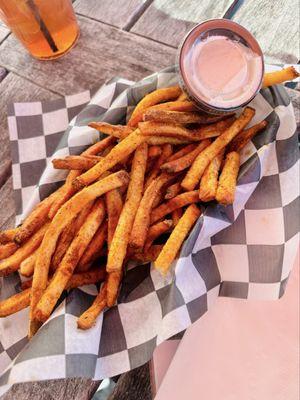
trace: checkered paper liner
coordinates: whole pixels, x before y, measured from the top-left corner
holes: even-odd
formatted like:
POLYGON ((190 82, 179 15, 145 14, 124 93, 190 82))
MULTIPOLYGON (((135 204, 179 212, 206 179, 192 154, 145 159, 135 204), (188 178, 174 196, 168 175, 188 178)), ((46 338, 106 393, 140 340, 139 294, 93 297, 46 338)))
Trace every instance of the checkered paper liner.
MULTIPOLYGON (((165 279, 149 264, 138 266, 128 266, 118 299, 118 304, 99 317, 95 326, 87 331, 78 330, 76 324, 77 317, 90 306, 97 292, 96 286, 92 285, 69 291, 51 317, 28 344, 27 338, 28 308, 0 321, 0 394, 5 392, 13 383, 80 376, 95 379, 110 377, 134 368, 150 359, 155 347, 163 341, 184 330, 203 315, 219 295, 247 299, 278 299, 283 294, 296 253, 299 227, 298 221, 299 199, 298 153, 295 117, 289 97, 282 85, 262 90, 250 105, 257 110, 251 125, 265 118, 268 122, 267 129, 252 140, 241 153, 242 164, 239 175, 234 206, 208 205, 186 241, 170 275, 165 279)), ((16 103, 8 108, 8 116, 13 162, 13 181, 18 223, 26 216, 35 204, 58 187, 66 176, 65 172, 53 169, 50 159, 78 153, 102 137, 100 133, 86 126, 90 121, 101 120, 112 123, 124 123, 127 115, 144 95, 160 87, 173 85, 178 81, 173 67, 145 78, 137 84, 117 78, 106 83, 95 93, 86 92, 49 102, 16 103)), ((5 298, 20 290, 20 276, 16 274, 3 279, 1 297, 5 298)))

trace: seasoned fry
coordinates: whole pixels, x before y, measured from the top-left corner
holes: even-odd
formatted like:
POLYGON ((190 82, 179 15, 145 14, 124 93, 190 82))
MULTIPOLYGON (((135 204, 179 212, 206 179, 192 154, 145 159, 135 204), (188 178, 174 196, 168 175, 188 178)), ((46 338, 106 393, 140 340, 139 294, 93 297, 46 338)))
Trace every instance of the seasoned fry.
POLYGON ((6 300, 0 301, 0 318, 8 316, 17 312, 27 307, 28 307, 30 300, 30 288, 27 289, 8 298, 6 300))
POLYGON ((188 234, 201 213, 195 204, 191 204, 187 209, 178 223, 175 227, 166 243, 163 248, 161 252, 154 263, 155 268, 160 271, 162 275, 166 275, 169 270, 172 263, 176 257, 177 253, 188 234))
POLYGON ((105 199, 108 218, 107 242, 109 248, 117 225, 119 220, 120 215, 123 207, 123 204, 122 197, 118 189, 113 189, 115 190, 110 191, 105 194, 105 199))
POLYGON ((15 243, 14 242, 10 242, 3 245, 0 245, 0 260, 3 259, 4 259, 12 255, 17 250, 19 246, 15 243))
POLYGON ((232 141, 227 148, 227 153, 232 151, 236 151, 239 152, 255 135, 264 129, 267 125, 267 121, 264 120, 259 123, 255 125, 250 128, 244 130, 237 135, 232 141))
POLYGON ((221 204, 226 205, 233 204, 234 200, 237 178, 240 164, 240 160, 239 153, 235 152, 231 152, 226 155, 224 166, 219 179, 219 182, 216 194, 216 200, 221 204))
POLYGON ((220 136, 225 130, 226 129, 231 126, 236 119, 235 117, 228 117, 227 115, 226 119, 224 119, 218 122, 203 126, 196 130, 198 136, 203 140, 203 139, 212 138, 220 136))
POLYGON ((86 250, 80 259, 76 269, 78 271, 85 271, 91 263, 101 256, 104 244, 106 240, 107 236, 107 223, 103 222, 101 226, 98 229, 88 246, 86 250))
POLYGON ((164 198, 167 200, 171 199, 176 196, 182 191, 181 182, 177 182, 172 185, 171 185, 167 188, 166 193, 164 198))
POLYGON ((184 156, 192 151, 196 148, 197 148, 198 144, 197 143, 194 143, 186 145, 179 150, 173 154, 168 158, 167 162, 170 162, 178 159, 184 156))
POLYGON ((99 162, 102 158, 103 157, 95 156, 66 156, 68 157, 57 159, 53 159, 52 162, 54 168, 57 169, 82 170, 86 171, 91 168, 99 162))
POLYGON ((169 214, 173 211, 178 208, 181 208, 187 205, 198 202, 199 200, 199 196, 198 191, 191 191, 189 192, 185 192, 162 204, 153 210, 151 214, 151 224, 153 224, 157 221, 164 217, 165 215, 169 214))
POLYGON ((0 232, 0 245, 2 244, 6 244, 14 241, 15 235, 18 231, 18 228, 13 228, 15 229, 11 229, 4 231, 0 232))
MULTIPOLYGON (((56 270, 63 258, 72 241, 79 230, 85 221, 91 210, 93 206, 94 201, 89 202, 82 211, 65 227, 60 236, 54 253, 52 257, 50 267, 52 272, 56 270)), ((101 207, 104 219, 105 211, 104 203, 100 203, 99 207, 101 207)))
POLYGON ((137 126, 138 122, 142 121, 143 115, 146 109, 156 104, 176 99, 181 94, 181 90, 178 86, 171 87, 158 89, 152 92, 147 95, 138 103, 133 112, 128 122, 128 126, 133 127, 137 126))
POLYGON ((115 271, 110 273, 109 272, 107 279, 107 305, 108 307, 112 307, 115 303, 117 298, 119 288, 122 277, 122 271, 115 271))
POLYGON ((161 109, 173 111, 178 111, 187 112, 198 111, 197 107, 193 102, 189 101, 182 101, 176 100, 178 101, 169 102, 158 104, 148 108, 149 110, 152 109, 150 110, 156 109, 154 110, 161 109))
POLYGON ((188 100, 188 96, 183 90, 182 93, 180 95, 177 99, 177 101, 184 101, 188 100))
POLYGON ((178 159, 173 160, 168 162, 164 164, 160 167, 163 171, 170 173, 174 173, 179 172, 191 166, 194 161, 199 154, 206 148, 210 145, 211 141, 208 139, 204 139, 206 140, 201 141, 197 147, 195 149, 184 156, 178 159))
POLYGON ((178 209, 173 210, 171 214, 173 222, 173 226, 176 226, 178 223, 183 214, 183 210, 182 208, 178 208, 178 209))
MULTIPOLYGON (((103 207, 103 201, 100 197, 94 204, 90 213, 83 224, 78 233, 73 240, 64 257, 57 269, 56 272, 45 291, 42 295, 33 313, 35 319, 43 323, 50 315, 55 305, 66 286, 81 257, 103 220, 104 216, 103 207)), ((33 281, 33 288, 34 286, 34 279, 33 281)))
POLYGON ((186 139, 179 139, 174 137, 164 136, 144 136, 146 142, 150 145, 162 145, 168 143, 168 144, 177 145, 190 143, 190 141, 186 139))
POLYGON ((145 243, 144 250, 146 251, 150 248, 152 244, 159 236, 168 231, 169 231, 173 224, 173 221, 170 219, 166 219, 151 226, 148 231, 147 235, 147 239, 145 243))
POLYGON ((211 116, 194 112, 171 111, 163 109, 148 109, 144 114, 143 121, 154 121, 166 123, 177 124, 184 124, 182 125, 194 123, 203 124, 208 124, 216 122, 225 117, 221 116, 211 116))
POLYGON ((106 268, 107 272, 120 271, 122 270, 122 266, 126 255, 130 234, 137 210, 139 206, 142 197, 145 173, 146 169, 148 148, 147 144, 143 143, 136 150, 133 158, 129 184, 128 188, 126 201, 120 216, 118 224, 109 250, 106 268))
POLYGON ((24 277, 29 277, 33 275, 35 264, 37 254, 37 250, 35 250, 31 255, 21 262, 20 267, 20 271, 21 275, 26 276, 24 277))
POLYGON ((170 144, 166 144, 162 146, 162 153, 158 159, 156 161, 152 167, 149 175, 147 176, 146 181, 144 187, 145 191, 158 175, 160 172, 160 168, 163 163, 169 158, 172 153, 172 147, 170 144))
POLYGON ((90 184, 99 178, 103 173, 107 171, 133 152, 139 145, 145 141, 145 139, 140 133, 138 129, 137 129, 119 143, 111 150, 109 154, 104 157, 101 161, 92 168, 80 176, 77 177, 73 182, 75 188, 79 189, 90 184))
POLYGON ((120 139, 123 139, 131 133, 132 133, 134 129, 128 126, 120 125, 112 125, 108 123, 104 122, 92 122, 88 124, 88 126, 108 135, 110 135, 120 139))
POLYGON ((31 236, 29 240, 20 247, 19 247, 17 251, 9 257, 4 260, 0 262, 0 276, 6 276, 15 271, 19 268, 21 262, 29 256, 37 249, 41 242, 49 225, 49 222, 43 226, 35 233, 31 236))
POLYGON ((85 285, 93 284, 98 282, 104 280, 105 278, 106 273, 105 268, 99 268, 99 267, 89 271, 78 273, 74 273, 70 279, 67 285, 67 290, 79 287, 85 285))
POLYGON ((300 76, 299 75, 299 74, 292 65, 288 67, 280 70, 267 73, 264 74, 263 82, 262 86, 263 88, 278 84, 280 84, 287 81, 290 81, 300 76))
POLYGON ((151 160, 155 158, 160 156, 162 152, 162 151, 161 147, 160 147, 156 145, 152 146, 150 146, 148 150, 148 159, 151 160))
POLYGON ((132 247, 136 249, 142 249, 146 241, 147 233, 150 223, 150 215, 153 204, 154 201, 162 186, 167 182, 170 177, 166 175, 162 175, 153 181, 145 191, 136 214, 132 228, 129 244, 131 248, 132 247))
POLYGON ((189 191, 194 189, 199 182, 205 170, 208 165, 229 143, 250 121, 255 114, 255 110, 249 107, 246 107, 238 119, 228 128, 211 144, 203 151, 197 156, 182 182, 182 186, 184 189, 189 191))
POLYGON ((102 311, 103 311, 107 304, 107 299, 106 301, 107 293, 107 285, 108 284, 104 283, 101 288, 99 293, 95 299, 91 307, 90 307, 78 318, 77 323, 78 328, 85 330, 91 328, 95 323, 97 318, 102 311))
POLYGON ((161 251, 163 247, 164 246, 159 244, 157 245, 153 245, 146 251, 140 252, 136 252, 131 254, 130 259, 137 261, 141 263, 146 263, 155 261, 157 257, 161 251))
POLYGON ((210 163, 207 167, 201 179, 199 193, 199 197, 201 201, 206 202, 211 201, 215 199, 218 183, 218 179, 219 173, 223 159, 224 151, 221 151, 210 163))

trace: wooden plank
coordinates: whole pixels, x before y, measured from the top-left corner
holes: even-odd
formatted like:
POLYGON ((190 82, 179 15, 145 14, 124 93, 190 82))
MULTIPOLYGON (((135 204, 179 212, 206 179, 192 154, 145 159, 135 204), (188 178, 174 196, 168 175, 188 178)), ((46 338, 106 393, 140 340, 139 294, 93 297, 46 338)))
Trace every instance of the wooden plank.
POLYGON ((76 12, 80 14, 97 20, 102 22, 122 28, 128 24, 133 16, 138 15, 139 12, 143 10, 143 7, 147 0, 103 0, 100 2, 97 0, 76 0, 74 3, 74 8, 76 12))
POLYGON ((84 17, 78 17, 81 28, 81 36, 76 47, 64 57, 54 62, 43 62, 32 59, 13 36, 8 37, 0 47, 0 65, 11 70, 43 87, 62 94, 69 94, 101 85, 105 80, 117 75, 129 79, 138 80, 147 75, 168 66, 174 62, 174 50, 168 47, 160 45, 150 40, 114 28, 84 17))
POLYGON ((252 32, 260 44, 264 53, 266 63, 297 63, 300 57, 299 36, 299 4, 294 0, 253 0, 244 2, 233 17, 233 20, 243 25, 252 32))
POLYGON ((157 41, 176 47, 178 46, 185 35, 195 24, 208 19, 222 17, 231 4, 233 0, 200 0, 155 0, 133 27, 131 31, 144 36, 149 37, 157 41))
POLYGON ((10 32, 9 28, 1 21, 0 22, 0 44, 3 41, 10 32))
POLYGON ((0 202, 1 206, 0 209, 0 230, 11 228, 14 226, 15 212, 15 208, 13 199, 12 182, 12 177, 9 177, 1 188, 0 191, 0 202))

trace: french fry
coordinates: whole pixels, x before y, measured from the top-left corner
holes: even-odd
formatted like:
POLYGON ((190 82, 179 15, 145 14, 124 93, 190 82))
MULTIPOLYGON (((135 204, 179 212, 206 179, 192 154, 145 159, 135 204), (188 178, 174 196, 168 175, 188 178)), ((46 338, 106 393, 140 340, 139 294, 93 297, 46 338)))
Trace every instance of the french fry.
POLYGON ((106 286, 107 294, 107 299, 106 297, 108 307, 112 307, 115 303, 117 298, 119 288, 122 277, 122 271, 115 271, 110 273, 109 273, 107 277, 107 288, 106 286))
POLYGON ((144 114, 143 121, 153 121, 166 123, 177 124, 184 124, 182 125, 194 123, 201 124, 208 124, 216 122, 220 120, 220 119, 224 119, 224 116, 211 116, 194 112, 171 111, 163 109, 148 109, 144 114))
POLYGON ((85 250, 102 222, 104 217, 103 206, 104 208, 103 201, 100 197, 94 204, 91 211, 72 242, 49 284, 45 291, 42 295, 33 313, 34 319, 43 322, 47 320, 60 296, 65 288, 85 250))
POLYGON ((224 119, 215 123, 213 123, 209 125, 202 126, 196 130, 197 134, 202 140, 210 138, 214 138, 220 136, 227 128, 231 126, 236 119, 233 115, 229 117, 227 115, 226 119, 224 119))
POLYGON ((186 145, 176 152, 171 155, 168 159, 167 162, 170 162, 178 159, 184 156, 194 150, 198 145, 197 143, 193 143, 186 145))
POLYGON ((162 152, 162 150, 160 146, 154 145, 155 146, 150 146, 148 150, 148 159, 151 160, 160 156, 162 152))
POLYGON ((86 250, 80 259, 76 269, 78 272, 85 271, 91 263, 101 256, 102 254, 103 247, 107 237, 107 223, 103 222, 101 226, 98 229, 88 246, 86 250))
POLYGON ((113 136, 120 139, 123 139, 131 133, 132 133, 134 129, 128 126, 120 125, 114 125, 104 122, 92 122, 87 125, 105 134, 113 136))
POLYGON ((150 216, 154 200, 158 194, 163 185, 171 178, 167 174, 163 176, 162 175, 154 180, 145 191, 137 211, 132 228, 129 243, 130 247, 137 249, 142 249, 146 241, 147 233, 150 223, 150 216))
POLYGON ((27 307, 28 307, 30 300, 30 288, 27 289, 8 298, 7 299, 0 302, 0 318, 2 318, 8 316, 17 312, 27 307))
POLYGON ((14 241, 15 235, 18 231, 18 228, 13 228, 15 229, 9 229, 5 231, 0 232, 0 245, 6 244, 14 241))
POLYGON ((181 182, 177 182, 172 185, 171 185, 167 188, 166 193, 164 198, 167 200, 171 199, 176 196, 182 191, 181 182))
POLYGON ((170 144, 166 144, 162 146, 162 153, 158 159, 156 161, 152 167, 149 176, 147 176, 144 187, 144 190, 146 190, 152 182, 153 182, 160 172, 160 168, 161 166, 168 158, 172 153, 172 147, 170 144))
POLYGON ((176 99, 181 94, 181 90, 177 85, 172 87, 158 89, 152 92, 147 95, 138 103, 133 112, 128 122, 128 126, 132 127, 136 127, 139 122, 143 120, 143 114, 147 108, 160 103, 176 99))
POLYGON ((203 151, 197 156, 182 182, 182 186, 185 190, 189 191, 194 189, 199 182, 205 170, 208 165, 230 142, 250 121, 255 114, 255 110, 247 106, 242 113, 236 121, 228 128, 211 144, 203 151))
POLYGON ((107 304, 106 296, 107 290, 107 285, 108 284, 104 283, 101 288, 99 293, 95 299, 91 307, 90 307, 78 318, 77 323, 78 328, 81 329, 85 330, 91 328, 95 323, 97 318, 102 311, 103 311, 107 304))
POLYGON ((236 151, 239 152, 255 135, 264 129, 267 125, 267 121, 263 120, 250 128, 244 130, 237 135, 231 142, 226 149, 227 153, 232 151, 236 151))
POLYGON ((185 101, 181 101, 177 100, 172 102, 167 102, 155 105, 148 108, 149 110, 152 109, 150 110, 156 109, 154 110, 161 109, 173 111, 177 111, 188 112, 197 111, 198 109, 194 102, 183 100, 185 101))
POLYGON ((47 285, 47 281, 50 263, 59 236, 62 231, 83 208, 91 201, 107 192, 123 185, 127 185, 129 179, 128 174, 124 171, 120 171, 106 177, 90 186, 77 193, 61 207, 53 219, 39 249, 36 262, 33 278, 31 301, 31 307, 29 337, 32 336, 39 325, 35 323, 33 316, 33 312, 47 285))
POLYGON ((154 263, 155 268, 160 271, 162 275, 166 275, 169 270, 172 263, 176 257, 177 253, 188 234, 201 213, 196 205, 192 204, 187 209, 178 223, 175 227, 166 243, 154 263))
POLYGON ((86 285, 93 284, 94 284, 105 279, 105 277, 106 273, 105 268, 101 268, 97 267, 89 271, 78 273, 74 273, 70 279, 67 285, 67 290, 71 289, 86 285))
POLYGON ((240 164, 240 160, 239 153, 235 152, 231 152, 226 155, 225 162, 220 176, 219 181, 218 187, 216 193, 216 200, 221 204, 226 205, 233 204, 234 200, 237 178, 240 164))
POLYGON ((137 129, 120 142, 111 150, 109 154, 104 157, 101 161, 92 168, 83 174, 77 177, 73 182, 73 184, 76 189, 81 189, 81 188, 90 184, 99 178, 103 173, 107 171, 133 152, 139 145, 145 141, 145 139, 140 133, 138 129, 137 129))
POLYGON ((160 236, 168 231, 169 231, 173 224, 173 221, 170 219, 166 219, 151 226, 148 231, 147 236, 146 242, 145 243, 144 250, 147 251, 151 246, 154 241, 160 236))
POLYGON ((164 246, 159 244, 157 245, 153 245, 146 251, 140 252, 136 252, 131 254, 130 259, 137 261, 140 263, 146 263, 155 261, 157 257, 161 251, 163 247, 164 246))
POLYGON ((174 137, 164 136, 144 136, 146 142, 150 145, 159 145, 168 144, 177 145, 190 143, 190 141, 186 139, 179 139, 174 137))
POLYGON ((162 204, 156 208, 152 211, 150 221, 151 221, 151 225, 158 221, 166 215, 170 214, 173 211, 178 208, 181 208, 187 205, 198 202, 199 200, 199 196, 198 191, 192 191, 188 192, 185 192, 181 194, 178 195, 165 203, 162 204))
POLYGON ((0 276, 6 276, 15 271, 19 268, 21 262, 29 256, 37 249, 41 242, 49 226, 49 223, 47 223, 43 226, 36 232, 20 247, 19 247, 17 251, 9 257, 5 259, 0 262, 0 276))
POLYGON ((66 156, 68 157, 57 159, 53 159, 52 162, 54 168, 57 169, 82 170, 85 171, 91 168, 95 165, 100 161, 102 157, 96 156, 66 156))
POLYGON ((14 242, 10 242, 2 245, 0 245, 0 260, 3 259, 4 259, 12 255, 17 250, 19 246, 15 243, 14 242))
POLYGON ((290 81, 300 76, 299 75, 299 74, 292 65, 289 67, 285 68, 278 71, 269 72, 264 74, 263 82, 262 86, 263 88, 278 84, 280 84, 287 81, 290 81))
POLYGON ((33 275, 35 264, 37 254, 37 250, 36 249, 33 253, 20 263, 20 271, 21 275, 26 276, 24 277, 29 277, 33 275))
POLYGON ((211 142, 209 139, 204 139, 206 140, 201 141, 197 147, 192 151, 181 158, 170 161, 164 164, 160 167, 163 171, 170 173, 174 173, 182 171, 187 168, 190 167, 196 158, 203 150, 209 146, 211 142))
POLYGON ((123 206, 122 196, 121 195, 118 189, 113 189, 115 190, 110 191, 105 194, 105 199, 108 218, 107 241, 108 248, 110 248, 110 246, 116 227, 118 223, 119 219, 123 206))
POLYGON ((108 255, 107 264, 106 268, 107 272, 121 271, 124 260, 126 256, 127 248, 131 231, 135 216, 141 200, 143 191, 144 179, 146 169, 148 148, 147 144, 143 143, 136 150, 133 158, 129 184, 128 188, 126 201, 120 216, 118 224, 115 233, 113 237, 108 255))
POLYGON ((183 210, 182 208, 178 208, 178 209, 173 210, 171 214, 173 222, 173 226, 176 226, 178 223, 183 214, 183 210))
MULTIPOLYGON (((51 264, 50 266, 52 273, 56 270, 63 258, 72 241, 79 230, 85 221, 91 210, 95 201, 91 201, 91 202, 87 204, 85 208, 65 227, 60 236, 58 240, 56 248, 51 260, 51 264)), ((101 207, 104 219, 105 211, 104 203, 100 203, 99 207, 101 207)))
POLYGON ((221 151, 210 163, 207 167, 201 179, 199 191, 199 197, 201 201, 206 202, 211 201, 215 199, 218 183, 218 179, 219 173, 223 159, 224 151, 221 151))
POLYGON ((184 101, 188 100, 188 96, 183 90, 182 93, 180 95, 177 99, 177 101, 184 101))

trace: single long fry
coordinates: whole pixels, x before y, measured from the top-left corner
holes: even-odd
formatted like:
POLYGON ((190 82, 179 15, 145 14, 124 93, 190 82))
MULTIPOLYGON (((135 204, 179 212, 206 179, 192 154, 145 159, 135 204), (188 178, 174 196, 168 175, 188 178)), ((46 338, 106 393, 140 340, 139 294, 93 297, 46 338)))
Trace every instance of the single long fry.
POLYGON ((120 142, 111 150, 109 154, 104 157, 101 161, 92 168, 80 176, 77 177, 73 182, 75 188, 79 189, 90 184, 100 177, 103 173, 107 171, 133 152, 139 145, 145 141, 145 139, 140 133, 138 129, 137 129, 120 142))
POLYGON ((172 185, 171 185, 167 188, 166 193, 164 198, 167 200, 174 198, 176 196, 182 191, 181 182, 177 182, 172 185))
POLYGON ((197 147, 192 151, 184 156, 178 159, 173 160, 164 164, 160 167, 163 171, 170 173, 174 173, 182 171, 187 168, 190 167, 196 158, 203 150, 209 146, 211 142, 209 139, 204 139, 206 140, 201 141, 197 147))
POLYGON ((29 277, 33 275, 35 264, 37 254, 37 250, 35 250, 31 255, 21 262, 20 267, 20 271, 21 275, 26 276, 24 277, 29 277))
POLYGON ((151 224, 152 224, 164 217, 165 215, 169 214, 173 211, 178 208, 181 208, 187 205, 198 202, 199 200, 199 196, 198 191, 192 191, 188 192, 185 192, 162 204, 153 210, 151 214, 151 224))
POLYGON ((121 271, 124 260, 126 256, 127 248, 131 231, 135 216, 141 200, 143 191, 144 179, 146 168, 148 147, 146 143, 142 143, 136 150, 133 158, 129 185, 128 188, 126 201, 120 216, 118 224, 115 233, 113 237, 108 255, 107 264, 106 268, 107 272, 121 271))
POLYGON ((45 291, 42 295, 33 313, 35 319, 43 323, 50 315, 61 294, 66 287, 68 282, 80 259, 84 252, 103 220, 104 215, 103 210, 103 201, 100 197, 95 203, 89 215, 76 236, 73 240, 64 257, 57 269, 56 272, 45 291))
POLYGON ((9 229, 5 231, 0 232, 0 244, 6 244, 10 242, 13 242, 16 234, 18 232, 18 228, 13 228, 15 229, 9 229))
POLYGON ((196 111, 198 110, 197 106, 193 102, 186 100, 178 100, 171 102, 167 102, 155 105, 148 108, 148 110, 153 110, 162 109, 166 110, 175 111, 189 112, 196 111))
POLYGON ((166 275, 169 270, 172 263, 176 257, 177 253, 188 234, 201 213, 196 205, 192 204, 187 209, 178 223, 175 227, 166 243, 163 248, 161 252, 154 263, 155 268, 160 271, 162 275, 166 275))
POLYGON ((234 201, 236 185, 239 168, 240 164, 240 160, 239 153, 235 152, 231 152, 226 155, 224 166, 219 179, 219 182, 216 194, 216 199, 220 204, 227 205, 232 204, 234 201))
POLYGON ((33 316, 33 312, 47 285, 47 281, 50 263, 59 236, 62 231, 83 208, 92 200, 102 195, 108 191, 127 184, 129 179, 128 174, 124 171, 120 171, 106 177, 90 186, 77 193, 60 208, 52 221, 39 249, 34 272, 33 279, 31 302, 31 328, 29 334, 31 337, 36 328, 33 316))
POLYGON ((77 323, 78 328, 85 330, 91 328, 95 323, 97 318, 102 311, 103 311, 107 304, 106 297, 107 288, 107 284, 105 283, 104 283, 101 288, 99 293, 95 299, 91 307, 90 307, 78 318, 77 323))
POLYGON ((146 109, 156 104, 172 100, 177 99, 181 93, 181 89, 177 85, 172 87, 158 89, 152 92, 147 95, 138 103, 133 112, 128 122, 128 126, 133 127, 137 126, 138 122, 142 121, 143 115, 146 109))
POLYGON ((147 235, 147 239, 145 243, 144 250, 148 250, 151 246, 154 241, 155 240, 164 233, 168 231, 169 231, 173 224, 173 221, 170 219, 166 219, 151 226, 148 231, 147 235))
POLYGON ((150 145, 162 145, 168 143, 168 144, 177 145, 190 143, 192 141, 185 139, 179 139, 174 137, 164 136, 144 136, 146 142, 150 145))
POLYGON ((225 117, 221 116, 211 116, 194 112, 189 112, 173 111, 162 109, 148 109, 144 114, 143 121, 154 121, 175 124, 188 124, 192 123, 207 124, 216 122, 225 117))
POLYGON ((199 197, 201 201, 206 202, 211 201, 215 199, 218 183, 218 179, 219 173, 223 159, 224 151, 222 151, 212 160, 206 169, 201 179, 199 191, 199 197))
POLYGON ((140 263, 146 263, 155 261, 161 251, 163 247, 164 246, 160 244, 154 245, 152 245, 147 251, 139 252, 140 251, 131 253, 130 257, 129 258, 140 263))
POLYGON ((244 130, 237 135, 232 141, 227 148, 227 152, 235 151, 239 152, 255 135, 264 129, 267 125, 267 121, 263 120, 250 128, 244 130))
POLYGON ((199 182, 207 166, 229 143, 250 121, 255 114, 255 110, 247 106, 243 111, 239 118, 228 128, 211 144, 203 151, 197 156, 182 182, 182 186, 184 189, 189 191, 194 189, 199 182))
POLYGON ((108 135, 110 135, 120 139, 123 139, 131 133, 132 133, 134 129, 128 126, 120 125, 112 125, 108 123, 99 121, 100 122, 92 122, 88 124, 88 126, 98 130, 99 131, 108 135))
POLYGON ((152 182, 153 182, 160 172, 160 168, 163 163, 169 158, 172 153, 172 147, 170 144, 166 144, 162 146, 162 153, 158 159, 156 161, 152 167, 149 175, 147 176, 146 181, 144 186, 144 190, 146 190, 152 182))
POLYGON ((113 189, 115 190, 110 191, 105 194, 105 199, 108 218, 107 242, 109 248, 117 225, 119 220, 120 215, 123 207, 123 204, 122 197, 118 189, 113 189))
POLYGON ((131 247, 136 248, 142 249, 146 241, 147 233, 150 223, 150 215, 153 204, 154 201, 162 186, 167 182, 170 177, 166 175, 162 176, 162 175, 154 180, 145 191, 136 214, 132 228, 129 244, 131 247))
POLYGON ((3 259, 4 259, 12 255, 17 250, 19 246, 15 243, 14 242, 10 242, 3 245, 0 245, 0 260, 3 259))
POLYGON ((80 259, 76 269, 78 271, 85 271, 88 266, 94 261, 101 256, 103 247, 107 237, 107 223, 103 222, 101 226, 98 229, 88 246, 86 250, 80 259))
POLYGON ((162 151, 161 147, 160 147, 156 145, 152 146, 150 146, 148 150, 148 159, 151 160, 155 158, 160 156, 162 152, 162 151))
POLYGON ((106 273, 105 268, 100 268, 98 267, 91 270, 84 272, 78 273, 74 273, 70 279, 67 285, 68 290, 82 286, 96 283, 105 279, 106 273))
POLYGON ((0 276, 6 276, 15 271, 19 268, 21 262, 24 260, 36 250, 40 244, 44 236, 47 229, 48 229, 49 223, 48 223, 43 226, 35 233, 31 236, 29 240, 22 245, 16 252, 9 257, 4 260, 0 262, 0 276))
POLYGON ((299 75, 299 74, 292 65, 288 67, 278 71, 269 72, 264 74, 263 82, 262 87, 266 87, 274 85, 284 83, 282 82, 290 81, 300 76, 299 75))
POLYGON ((112 307, 115 303, 117 298, 118 293, 120 284, 122 277, 122 271, 115 271, 110 273, 109 273, 107 277, 107 289, 106 287, 107 293, 107 305, 108 307, 112 307))
POLYGON ((179 159, 192 151, 196 148, 197 148, 198 144, 196 143, 192 143, 187 145, 186 145, 179 150, 173 154, 168 158, 167 162, 170 162, 179 159))
POLYGON ((101 159, 101 157, 97 156, 68 156, 64 158, 54 159, 52 161, 53 167, 56 169, 82 170, 86 171, 87 170, 91 168, 98 163, 101 159))
POLYGON ((177 208, 179 209, 175 209, 171 214, 173 222, 173 224, 175 227, 178 223, 183 214, 183 209, 181 208, 177 208))
POLYGON ((0 318, 2 318, 8 316, 17 312, 27 307, 28 307, 30 300, 30 288, 27 289, 8 298, 7 299, 0 302, 0 318))

